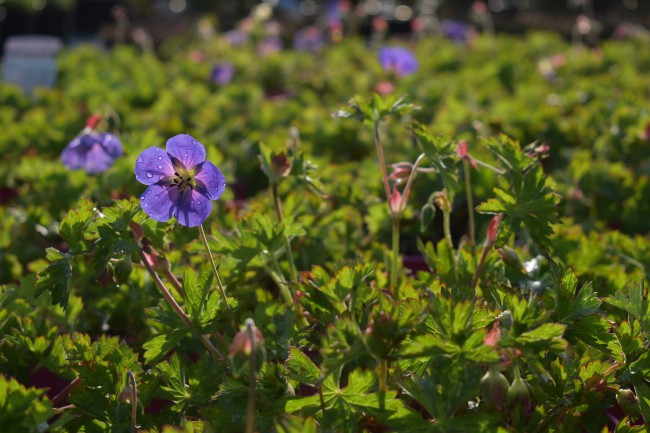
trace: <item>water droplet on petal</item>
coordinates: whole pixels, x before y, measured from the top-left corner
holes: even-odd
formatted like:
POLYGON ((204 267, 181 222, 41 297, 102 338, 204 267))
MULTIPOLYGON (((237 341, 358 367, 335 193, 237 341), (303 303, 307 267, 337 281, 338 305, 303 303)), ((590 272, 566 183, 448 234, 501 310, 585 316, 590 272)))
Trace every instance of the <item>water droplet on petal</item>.
POLYGON ((159 159, 157 160, 162 160, 163 158, 163 157, 159 155, 157 158, 159 159))
POLYGON ((158 199, 159 197, 159 195, 155 195, 154 198, 154 199, 158 199))
POLYGON ((156 166, 158 170, 162 170, 163 169, 163 165, 160 164, 156 166))
POLYGON ((145 195, 143 195, 139 198, 141 198, 141 200, 145 200, 145 195))
POLYGON ((186 152, 184 155, 186 157, 190 156, 188 155, 190 154, 186 152))
POLYGON ((146 172, 146 176, 147 178, 151 178, 153 177, 153 173, 149 172, 146 172))

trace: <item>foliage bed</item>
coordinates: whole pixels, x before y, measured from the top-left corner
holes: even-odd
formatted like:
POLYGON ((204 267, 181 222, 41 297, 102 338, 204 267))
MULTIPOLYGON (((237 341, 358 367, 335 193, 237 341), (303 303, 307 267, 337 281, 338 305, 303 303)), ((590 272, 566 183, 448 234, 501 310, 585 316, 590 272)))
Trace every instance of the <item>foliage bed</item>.
POLYGON ((6 84, 0 85, 0 149, 0 422, 4 431, 130 431, 132 420, 131 378, 138 390, 135 419, 141 431, 245 431, 250 377, 254 379, 256 431, 553 432, 644 431, 643 420, 650 420, 650 306, 644 282, 650 262, 650 172, 649 53, 639 41, 610 41, 597 51, 570 46, 551 34, 530 34, 523 37, 480 37, 467 46, 432 37, 412 45, 421 65, 417 73, 394 81, 396 96, 371 96, 386 74, 361 40, 347 40, 316 53, 285 51, 261 57, 252 46, 232 47, 219 40, 176 39, 160 47, 161 58, 122 45, 106 53, 83 46, 61 54, 58 87, 28 96, 6 84), (228 308, 221 297, 197 229, 147 219, 137 200, 144 189, 132 172, 140 151, 186 131, 206 145, 208 157, 224 172, 229 186, 203 227, 228 295, 228 308), (107 171, 95 177, 63 167, 58 156, 91 114, 99 112, 121 140, 126 154, 107 171), (413 161, 425 154, 405 209, 388 208, 375 142, 379 138, 388 164, 413 161), (234 81, 222 87, 208 80, 213 63, 225 59, 235 64, 234 81), (260 330, 252 368, 245 345, 232 343, 243 324, 260 330), (143 260, 150 260, 189 321, 189 325, 169 306, 143 260), (469 198, 476 209, 476 242, 471 237, 469 198), (278 160, 290 164, 290 171, 277 171, 278 160), (202 344, 207 338, 223 359, 202 344), (475 159, 495 168, 471 167, 475 159), (469 154, 457 151, 466 141, 469 154))

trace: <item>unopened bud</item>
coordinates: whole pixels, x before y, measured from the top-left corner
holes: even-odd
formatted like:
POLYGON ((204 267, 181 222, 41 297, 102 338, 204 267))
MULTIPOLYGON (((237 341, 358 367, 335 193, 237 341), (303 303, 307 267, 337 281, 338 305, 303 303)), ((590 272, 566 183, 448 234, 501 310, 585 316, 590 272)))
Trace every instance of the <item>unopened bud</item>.
POLYGON ((247 325, 242 327, 238 333, 235 336, 229 350, 229 355, 232 356, 239 353, 248 356, 252 353, 253 345, 264 345, 264 338, 259 329, 252 323, 252 338, 247 325))
POLYGON ((85 125, 87 127, 85 128, 96 129, 97 125, 103 120, 102 116, 98 114, 94 114, 88 118, 85 125))
POLYGON ((405 206, 403 202, 402 197, 399 191, 395 188, 394 188, 391 196, 389 202, 389 207, 391 216, 394 217, 400 216, 404 210, 405 206))
POLYGON ((123 389, 120 393, 117 398, 118 402, 121 403, 130 402, 130 401, 132 397, 132 388, 130 383, 127 383, 123 389))
POLYGON ((434 193, 434 202, 443 212, 450 213, 452 208, 451 203, 449 199, 448 193, 446 189, 442 189, 444 190, 434 193))
POLYGON ((281 179, 286 177, 290 174, 292 166, 291 162, 284 151, 279 154, 272 156, 270 165, 272 174, 278 179, 281 179))
POLYGON ((506 404, 511 410, 522 418, 526 417, 532 408, 532 400, 530 390, 527 383, 521 378, 518 370, 515 370, 515 377, 508 390, 507 395, 506 404))
POLYGON ((505 246, 496 250, 500 256, 502 261, 508 266, 520 272, 527 273, 524 266, 516 251, 509 247, 505 246))
POLYGON ((481 387, 483 400, 489 409, 499 411, 503 410, 506 397, 509 388, 509 384, 506 378, 502 373, 498 371, 496 367, 492 366, 489 371, 485 374, 481 380, 481 387))
POLYGON ((488 226, 486 234, 486 246, 490 247, 494 245, 497 241, 498 231, 500 223, 503 218, 503 214, 498 214, 493 217, 488 226))
POLYGON ((510 310, 504 310, 498 317, 499 320, 504 329, 510 329, 512 326, 513 322, 513 318, 512 314, 510 310))
POLYGON ((620 389, 616 395, 616 399, 619 405, 624 412, 629 415, 634 417, 638 417, 641 413, 639 402, 637 397, 632 390, 628 389, 620 389))

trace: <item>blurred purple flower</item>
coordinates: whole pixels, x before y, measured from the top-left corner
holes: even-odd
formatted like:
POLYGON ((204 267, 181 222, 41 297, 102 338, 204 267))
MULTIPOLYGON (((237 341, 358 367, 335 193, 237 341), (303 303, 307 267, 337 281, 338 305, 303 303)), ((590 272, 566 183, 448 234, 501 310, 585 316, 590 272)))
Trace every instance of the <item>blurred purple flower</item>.
POLYGON ((458 42, 466 42, 469 40, 470 34, 472 30, 469 25, 459 21, 451 20, 444 20, 441 24, 442 28, 442 32, 445 37, 453 41, 458 42))
POLYGON ((146 214, 154 220, 162 222, 168 221, 173 215, 182 226, 193 227, 200 225, 210 215, 212 207, 211 201, 219 198, 225 190, 225 177, 215 165, 205 159, 206 151, 204 146, 188 134, 180 134, 169 139, 166 144, 166 151, 158 147, 150 147, 143 151, 137 159, 134 172, 139 182, 150 187, 141 195, 141 205, 146 214))
POLYGON ((221 85, 222 86, 230 83, 234 75, 235 69, 231 63, 227 62, 221 62, 214 65, 212 69, 211 76, 211 81, 215 84, 221 85))
POLYGON ((314 26, 310 26, 297 32, 294 36, 293 45, 295 50, 302 51, 318 52, 324 47, 324 37, 322 31, 318 28, 314 26))
POLYGON ((397 76, 402 77, 415 73, 419 69, 419 64, 413 52, 408 49, 401 47, 382 47, 379 51, 379 61, 384 70, 390 72, 394 72, 397 76))
POLYGON ((113 134, 106 132, 100 133, 95 130, 95 126, 101 121, 101 116, 93 116, 88 120, 87 125, 81 133, 65 147, 61 155, 61 160, 64 165, 71 169, 83 169, 90 174, 96 174, 106 171, 123 152, 122 146, 120 140, 113 134))
POLYGON ((248 35, 245 31, 237 29, 233 29, 225 33, 224 35, 229 44, 235 46, 240 46, 246 43, 248 39, 248 35))
POLYGON ((263 57, 267 56, 274 53, 279 52, 282 48, 282 42, 279 37, 268 37, 258 43, 257 50, 258 54, 263 57))

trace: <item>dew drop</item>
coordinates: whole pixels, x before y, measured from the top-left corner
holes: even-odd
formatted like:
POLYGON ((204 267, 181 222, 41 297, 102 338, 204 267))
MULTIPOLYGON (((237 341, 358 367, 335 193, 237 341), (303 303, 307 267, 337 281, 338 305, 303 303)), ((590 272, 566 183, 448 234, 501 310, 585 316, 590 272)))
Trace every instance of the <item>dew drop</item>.
POLYGON ((143 195, 139 198, 141 198, 141 200, 145 200, 146 196, 145 198, 145 195, 143 195))
POLYGON ((159 197, 159 195, 155 195, 154 198, 154 199, 158 199, 159 197))
POLYGON ((156 166, 158 170, 162 170, 163 169, 163 165, 160 164, 156 166))
POLYGON ((163 157, 159 155, 157 158, 159 159, 157 160, 162 160, 163 158, 163 157))
POLYGON ((153 159, 150 159, 150 162, 153 162, 153 159))
POLYGON ((186 152, 184 155, 186 157, 190 156, 188 155, 190 154, 186 152))
POLYGON ((152 178, 153 176, 154 175, 150 172, 146 172, 146 177, 148 178, 152 178))

